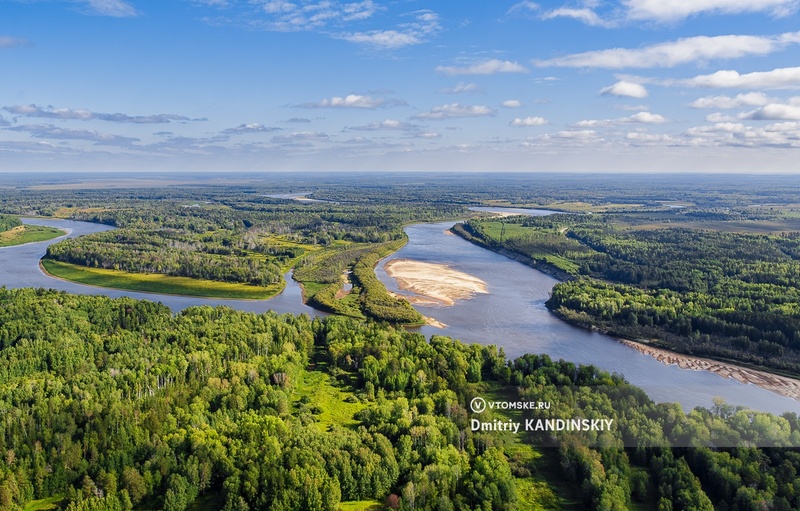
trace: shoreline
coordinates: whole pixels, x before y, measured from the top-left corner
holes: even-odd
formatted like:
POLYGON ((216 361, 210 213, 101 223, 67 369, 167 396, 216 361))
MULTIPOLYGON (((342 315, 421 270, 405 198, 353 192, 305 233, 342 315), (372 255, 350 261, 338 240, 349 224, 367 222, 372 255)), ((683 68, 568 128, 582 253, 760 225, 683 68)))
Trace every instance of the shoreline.
MULTIPOLYGON (((800 401, 800 380, 758 369, 712 359, 683 354, 678 352, 652 346, 645 343, 609 335, 619 342, 657 360, 665 365, 676 365, 682 369, 691 370, 704 370, 727 379, 733 379, 745 384, 751 384, 779 395, 800 401)), ((475 237, 456 224, 451 230, 455 234, 476 245, 510 258, 548 275, 561 282, 573 279, 570 275, 545 263, 534 261, 530 258, 504 249, 499 249, 475 237)), ((610 335, 593 325, 589 326, 574 323, 566 319, 552 310, 547 309, 559 319, 575 326, 610 335)))
POLYGON ((704 370, 715 374, 727 379, 733 379, 745 384, 751 384, 763 389, 800 401, 800 380, 764 371, 706 358, 687 355, 660 348, 654 347, 644 343, 622 338, 616 338, 619 342, 636 350, 641 353, 652 357, 666 365, 677 365, 680 369, 691 370, 704 370))
POLYGON ((446 265, 422 262, 409 259, 394 259, 384 264, 384 269, 389 277, 394 278, 401 290, 414 292, 417 296, 403 296, 413 304, 424 305, 453 306, 457 300, 471 298, 476 294, 488 294, 488 290, 485 282, 478 278, 451 268, 446 265))
POLYGON ((277 296, 287 287, 284 279, 282 289, 268 298, 236 298, 194 295, 188 294, 168 293, 121 288, 97 285, 71 280, 51 273, 44 267, 43 263, 44 257, 38 261, 38 266, 41 272, 48 277, 64 282, 100 289, 104 289, 116 291, 129 292, 158 296, 184 297, 206 299, 230 301, 243 301, 252 302, 267 301, 277 296))

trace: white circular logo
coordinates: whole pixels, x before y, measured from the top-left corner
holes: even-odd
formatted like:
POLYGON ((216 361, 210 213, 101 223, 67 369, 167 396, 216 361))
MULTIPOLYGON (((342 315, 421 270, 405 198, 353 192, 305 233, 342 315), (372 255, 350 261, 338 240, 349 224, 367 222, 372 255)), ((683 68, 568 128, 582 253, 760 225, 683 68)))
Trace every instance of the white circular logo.
POLYGON ((476 397, 471 400, 470 405, 471 410, 475 413, 483 413, 486 409, 486 401, 480 397, 476 397))

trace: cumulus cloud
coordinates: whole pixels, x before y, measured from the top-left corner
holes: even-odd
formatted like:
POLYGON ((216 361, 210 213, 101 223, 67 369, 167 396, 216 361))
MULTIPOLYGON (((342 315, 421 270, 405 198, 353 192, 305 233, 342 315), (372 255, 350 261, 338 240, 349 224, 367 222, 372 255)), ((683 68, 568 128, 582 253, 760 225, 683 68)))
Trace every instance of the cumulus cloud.
POLYGON ((644 86, 638 83, 629 82, 624 80, 622 80, 612 85, 599 90, 601 95, 609 95, 621 97, 628 97, 640 99, 648 97, 648 91, 644 86))
POLYGON ((305 118, 293 117, 282 122, 287 123, 308 123, 313 122, 309 119, 305 118))
POLYGON ((265 125, 258 123, 251 123, 247 124, 241 124, 236 127, 223 130, 222 133, 231 135, 234 134, 263 133, 268 132, 282 131, 282 128, 265 126, 265 125))
POLYGON ((448 75, 489 75, 501 73, 525 73, 529 71, 517 62, 505 61, 497 59, 491 59, 460 67, 456 66, 438 66, 434 69, 438 72, 448 75))
POLYGON ((414 21, 401 24, 395 29, 374 30, 363 32, 337 33, 334 37, 354 43, 366 45, 379 49, 394 49, 423 43, 441 31, 441 27, 438 15, 430 10, 421 10, 413 13, 414 21))
POLYGON ((734 97, 724 96, 710 96, 699 98, 690 104, 689 106, 693 108, 704 109, 704 108, 727 109, 736 108, 744 106, 762 106, 769 103, 769 99, 765 94, 758 92, 747 93, 739 94, 734 97))
POLYGON ((138 13, 134 6, 127 2, 120 0, 81 0, 87 9, 87 12, 98 15, 114 17, 130 17, 137 16, 138 13))
POLYGON ((0 49, 11 48, 16 47, 27 46, 31 44, 27 39, 8 36, 0 36, 0 49))
POLYGON ((451 94, 482 92, 482 90, 477 84, 473 83, 467 83, 459 82, 455 87, 442 89, 441 88, 440 92, 451 94))
POLYGON ((294 106, 301 108, 351 108, 372 109, 390 106, 402 106, 407 103, 399 100, 389 100, 382 98, 375 98, 370 96, 355 94, 350 94, 343 97, 336 96, 324 99, 317 102, 303 103, 294 106))
POLYGON ((627 10, 627 17, 632 20, 642 20, 664 22, 676 22, 692 16, 705 13, 724 14, 735 14, 749 12, 765 12, 775 16, 785 16, 795 11, 797 7, 797 0, 648 0, 622 0, 627 10))
POLYGON ((437 120, 468 117, 477 117, 494 115, 494 111, 487 106, 479 105, 470 106, 466 105, 461 105, 456 103, 446 105, 434 106, 430 111, 416 115, 415 118, 424 119, 437 120))
POLYGON ((519 108, 523 106, 522 102, 519 100, 513 99, 509 99, 511 100, 506 100, 501 103, 502 106, 508 108, 519 108))
POLYGON ((688 63, 701 63, 709 60, 738 58, 751 55, 765 55, 800 42, 800 33, 793 32, 770 36, 729 35, 717 36, 696 36, 658 44, 636 49, 617 48, 584 52, 546 60, 536 61, 536 65, 543 67, 553 66, 562 67, 589 67, 610 69, 671 67, 688 63))
POLYGON ((745 120, 783 120, 800 121, 800 106, 783 104, 769 104, 757 109, 743 114, 738 118, 745 120))
POLYGON ((158 124, 169 123, 173 121, 204 121, 207 119, 194 119, 184 116, 172 114, 159 114, 140 116, 135 116, 119 113, 112 114, 95 112, 89 110, 81 109, 55 108, 51 106, 43 107, 32 104, 30 105, 19 105, 2 107, 4 110, 15 115, 30 117, 69 120, 99 120, 111 122, 142 124, 158 124))
POLYGON ((523 118, 515 118, 508 124, 513 127, 525 127, 540 126, 544 125, 549 124, 549 121, 543 117, 536 117, 531 116, 523 118))
POLYGON ((664 81, 665 85, 680 85, 692 87, 727 88, 758 89, 787 89, 800 87, 800 67, 791 67, 789 68, 778 68, 770 71, 741 74, 734 70, 723 70, 710 74, 697 76, 693 78, 684 80, 664 81))

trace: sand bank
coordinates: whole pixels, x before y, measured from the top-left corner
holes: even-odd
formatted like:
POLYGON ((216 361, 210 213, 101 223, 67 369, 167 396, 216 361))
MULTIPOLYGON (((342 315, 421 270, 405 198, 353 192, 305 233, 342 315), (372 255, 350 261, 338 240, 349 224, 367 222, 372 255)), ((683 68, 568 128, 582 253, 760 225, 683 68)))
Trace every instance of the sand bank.
POLYGON ((694 370, 705 370, 727 378, 731 378, 743 383, 751 384, 793 399, 800 400, 800 381, 792 378, 704 358, 685 355, 654 347, 641 343, 628 340, 620 339, 622 343, 650 356, 667 365, 677 364, 680 368, 694 370))
POLYGON ((389 276, 395 278, 400 289, 415 292, 419 297, 407 297, 413 303, 427 305, 439 305, 450 306, 454 304, 456 300, 470 298, 479 293, 484 294, 488 293, 486 283, 480 279, 462 272, 452 269, 445 265, 428 263, 406 259, 395 259, 387 263, 384 267, 389 276))

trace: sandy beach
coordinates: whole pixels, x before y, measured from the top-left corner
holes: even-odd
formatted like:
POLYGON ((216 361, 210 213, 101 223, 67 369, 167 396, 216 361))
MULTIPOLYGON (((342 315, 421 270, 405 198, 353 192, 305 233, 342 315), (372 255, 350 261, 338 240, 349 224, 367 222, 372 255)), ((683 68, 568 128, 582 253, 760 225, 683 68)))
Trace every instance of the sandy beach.
POLYGON ((795 379, 762 371, 734 365, 709 359, 685 355, 654 347, 641 343, 623 339, 619 339, 620 342, 650 356, 667 365, 677 364, 680 368, 694 370, 706 370, 727 378, 731 378, 743 383, 753 384, 759 387, 793 399, 800 400, 800 381, 795 379))
POLYGON ((396 280, 400 289, 411 291, 419 296, 407 297, 412 303, 426 305, 435 305, 452 306, 458 299, 468 299, 479 293, 484 294, 488 293, 486 283, 482 280, 444 265, 428 263, 406 259, 395 259, 387 263, 384 267, 388 275, 396 280))

